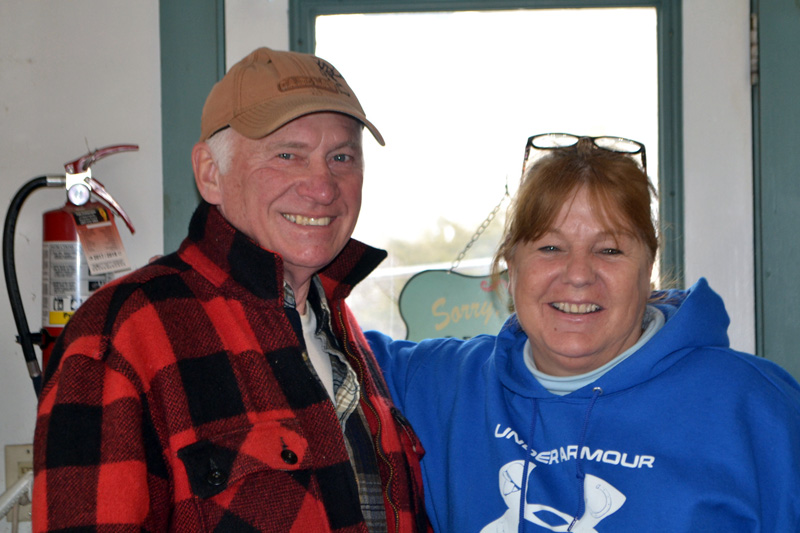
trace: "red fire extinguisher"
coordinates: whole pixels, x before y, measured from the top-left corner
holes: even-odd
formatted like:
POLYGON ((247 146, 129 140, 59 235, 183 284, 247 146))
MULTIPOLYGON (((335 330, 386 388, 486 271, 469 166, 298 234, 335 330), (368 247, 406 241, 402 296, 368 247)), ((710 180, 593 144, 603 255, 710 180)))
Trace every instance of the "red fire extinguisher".
POLYGON ((54 341, 80 304, 101 286, 112 279, 114 273, 129 267, 115 224, 114 212, 122 218, 131 232, 135 231, 129 217, 99 181, 92 177, 91 165, 102 158, 116 153, 139 150, 137 145, 114 145, 95 150, 65 165, 66 175, 36 177, 20 189, 12 201, 7 214, 3 238, 3 260, 7 287, 23 353, 37 394, 40 386, 40 369, 46 366, 54 341), (29 194, 40 187, 65 187, 67 200, 63 207, 43 213, 42 331, 36 335, 29 331, 17 283, 14 259, 14 235, 17 215, 22 204, 29 194), (42 348, 42 365, 40 368, 32 345, 37 344, 42 348))

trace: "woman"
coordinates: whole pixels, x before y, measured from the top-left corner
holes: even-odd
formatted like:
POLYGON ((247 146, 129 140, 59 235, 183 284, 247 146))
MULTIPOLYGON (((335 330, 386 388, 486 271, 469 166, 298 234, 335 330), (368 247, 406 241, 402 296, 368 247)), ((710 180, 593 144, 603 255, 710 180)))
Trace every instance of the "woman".
POLYGON ((577 532, 800 531, 800 387, 786 372, 768 361, 730 349, 726 332, 729 320, 721 300, 702 278, 688 291, 650 292, 650 280, 658 243, 651 210, 652 189, 644 169, 644 146, 632 141, 547 134, 529 139, 525 155, 546 154, 527 168, 495 260, 495 274, 502 261, 507 262, 510 292, 516 310, 496 336, 479 336, 469 340, 435 339, 420 342, 394 341, 374 331, 367 334, 397 404, 415 428, 427 451, 423 463, 428 513, 438 532, 572 531, 577 532))

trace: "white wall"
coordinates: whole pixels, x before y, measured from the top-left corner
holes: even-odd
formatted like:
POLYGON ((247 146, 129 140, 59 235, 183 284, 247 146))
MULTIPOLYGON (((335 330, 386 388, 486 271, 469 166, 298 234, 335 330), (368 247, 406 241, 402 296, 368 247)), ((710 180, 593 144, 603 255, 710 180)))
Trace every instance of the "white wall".
POLYGON ((730 335, 732 347, 752 353, 755 349, 755 326, 752 165, 752 131, 749 34, 749 0, 683 0, 683 33, 684 171, 685 255, 687 281, 704 276, 723 297, 731 319, 730 335))
MULTIPOLYGON (((0 1, 0 197, 3 218, 13 195, 27 181, 43 174, 64 174, 63 165, 93 149, 114 144, 139 144, 139 151, 114 155, 93 165, 93 174, 128 212, 137 231, 132 237, 122 223, 120 232, 131 263, 138 267, 163 249, 159 23, 158 1, 134 2, 123 0, 4 0, 0 1)), ((4 284, 0 305, 0 445, 32 443, 35 415, 35 398, 19 346, 14 341, 16 332, 4 284)), ((21 209, 16 237, 17 270, 30 329, 37 332, 41 326, 41 213, 64 204, 64 193, 56 189, 40 189, 31 196, 21 209)), ((4 459, 0 463, 0 486, 4 487, 4 459)), ((5 521, 0 522, 0 533, 11 530, 5 521)))
MULTIPOLYGON (((137 267, 162 250, 160 92, 158 3, 117 0, 4 0, 0 1, 0 194, 3 212, 17 189, 34 176, 63 172, 63 164, 93 148, 120 143, 140 144, 140 152, 116 155, 95 165, 95 175, 127 210, 138 230, 133 238, 120 230, 132 263, 137 267)), ((705 275, 725 299, 732 318, 732 345, 751 352, 754 347, 753 257, 749 59, 749 0, 685 0, 683 5, 686 265, 687 281, 705 275)), ((0 445, 32 442, 36 402, 18 345, 13 342, 16 332, 6 296, 0 303, 0 445)), ((226 0, 228 65, 260 45, 288 49, 288 0, 226 0)), ((50 190, 35 192, 23 208, 18 225, 16 250, 22 292, 31 329, 39 330, 41 213, 63 203, 61 193, 50 190)), ((5 522, 0 522, 0 533, 10 530, 5 522)), ((0 460, 0 480, 4 479, 4 463, 0 460)))

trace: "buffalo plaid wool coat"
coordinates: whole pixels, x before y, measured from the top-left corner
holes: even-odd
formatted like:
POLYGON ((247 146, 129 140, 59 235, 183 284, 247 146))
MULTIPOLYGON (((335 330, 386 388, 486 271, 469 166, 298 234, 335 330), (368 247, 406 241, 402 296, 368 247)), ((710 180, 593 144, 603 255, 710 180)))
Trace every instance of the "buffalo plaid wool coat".
MULTIPOLYGON (((105 286, 80 307, 57 342, 47 368, 39 404, 34 447, 33 531, 87 532, 311 532, 366 533, 354 477, 337 416, 326 393, 303 360, 301 335, 283 304, 282 258, 261 248, 224 220, 216 209, 203 202, 193 216, 188 236, 178 251, 105 286)), ((415 435, 391 403, 385 384, 357 324, 343 301, 353 287, 383 259, 386 253, 351 240, 341 254, 319 276, 331 308, 333 329, 362 386, 361 405, 373 438, 390 532, 430 531, 424 512, 419 463, 423 451, 415 435)))

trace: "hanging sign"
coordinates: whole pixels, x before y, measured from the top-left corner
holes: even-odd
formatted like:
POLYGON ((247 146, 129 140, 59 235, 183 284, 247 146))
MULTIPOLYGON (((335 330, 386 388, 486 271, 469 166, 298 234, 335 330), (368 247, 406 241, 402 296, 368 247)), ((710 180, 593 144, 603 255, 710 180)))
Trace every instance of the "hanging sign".
POLYGON ((401 292, 399 300, 400 313, 407 327, 407 340, 419 341, 428 338, 453 337, 467 339, 482 333, 497 334, 501 326, 510 313, 508 309, 507 276, 503 275, 496 291, 492 284, 490 276, 469 276, 446 270, 428 270, 417 274, 408 281, 401 292))

